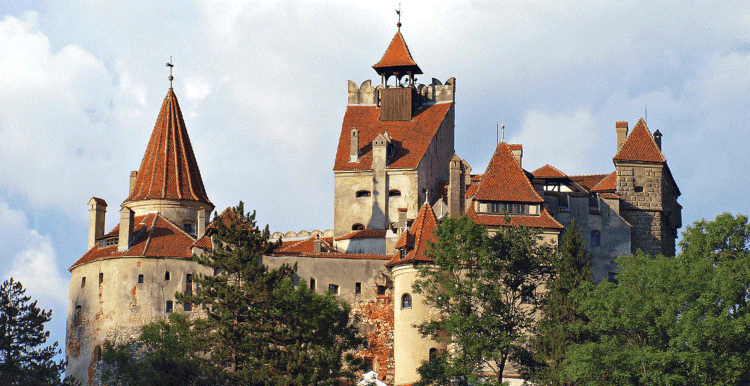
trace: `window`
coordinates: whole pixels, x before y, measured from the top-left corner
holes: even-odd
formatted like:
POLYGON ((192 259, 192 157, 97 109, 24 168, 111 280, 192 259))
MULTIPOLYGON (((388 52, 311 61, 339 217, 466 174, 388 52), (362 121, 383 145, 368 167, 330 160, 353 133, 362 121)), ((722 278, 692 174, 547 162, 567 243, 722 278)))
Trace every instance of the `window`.
POLYGON ((76 305, 75 310, 75 312, 73 316, 73 324, 76 325, 80 323, 81 321, 81 315, 82 309, 81 305, 76 305))
POLYGON ((639 193, 643 192, 644 189, 643 186, 635 186, 634 191, 637 193, 639 193))
POLYGON ((81 288, 84 288, 85 286, 86 281, 86 277, 82 277, 81 282, 81 288))
POLYGON ((104 275, 103 273, 99 273, 99 284, 102 284, 103 282, 104 275))
POLYGON ((187 233, 193 233, 193 224, 189 222, 185 222, 184 224, 183 222, 183 230, 187 233))
POLYGON ((163 280, 168 281, 171 279, 170 273, 171 272, 167 271, 165 273, 165 279, 163 280))
POLYGON ((97 362, 101 361, 101 346, 96 346, 94 352, 94 360, 97 362))
POLYGON ((310 278, 310 289, 313 291, 317 290, 316 289, 316 279, 314 278, 310 278))
POLYGON ((521 287, 521 303, 524 304, 530 304, 534 303, 535 297, 534 291, 534 287, 525 285, 521 287))
POLYGON ((370 197, 371 196, 371 192, 366 190, 361 190, 356 192, 356 198, 370 197))
POLYGON ((183 306, 184 311, 186 312, 190 312, 192 310, 192 306, 191 303, 184 303, 183 306))
POLYGON ((361 294, 361 284, 362 283, 359 282, 355 283, 355 294, 361 294))
POLYGON ((118 243, 119 237, 110 237, 108 238, 99 240, 99 248, 102 248, 110 246, 117 245, 118 243))
POLYGON ((429 359, 432 360, 436 357, 437 353, 437 348, 430 348, 429 351, 429 359))
POLYGON ((600 231, 596 230, 593 230, 591 233, 591 246, 600 246, 601 240, 601 236, 600 231))
POLYGON ((357 223, 352 225, 352 231, 364 230, 365 228, 363 224, 357 223))
POLYGON ((381 296, 386 294, 386 287, 384 286, 378 285, 377 288, 377 295, 381 295, 381 296))
POLYGON ((166 301, 166 313, 170 313, 173 312, 173 303, 170 299, 169 301, 166 301))
POLYGON ((192 284, 192 275, 190 274, 186 274, 186 284, 192 284))
MULTIPOLYGON (((183 293, 187 296, 192 296, 192 275, 190 274, 186 274, 186 282, 185 293, 183 293)), ((186 309, 186 311, 189 311, 189 309, 186 309)))
POLYGON ((143 274, 139 274, 138 277, 138 283, 140 284, 144 283, 144 276, 143 274))
POLYGON ((395 190, 389 190, 389 197, 399 197, 401 196, 401 192, 398 190, 393 189, 395 190))
POLYGON ((401 308, 404 309, 411 309, 412 307, 412 299, 409 293, 402 295, 401 302, 401 308))
POLYGON ((339 286, 335 284, 329 284, 328 291, 336 295, 339 293, 339 286))
POLYGON ((558 206, 559 210, 564 211, 568 211, 569 209, 569 195, 567 194, 562 194, 558 196, 558 206))
POLYGON ((616 277, 616 272, 608 272, 607 281, 613 283, 617 284, 618 283, 616 277))
POLYGON ((408 251, 406 247, 400 249, 400 259, 405 259, 408 254, 408 251))
POLYGON ((374 358, 370 357, 366 357, 365 359, 364 357, 364 372, 368 372, 373 370, 374 358))

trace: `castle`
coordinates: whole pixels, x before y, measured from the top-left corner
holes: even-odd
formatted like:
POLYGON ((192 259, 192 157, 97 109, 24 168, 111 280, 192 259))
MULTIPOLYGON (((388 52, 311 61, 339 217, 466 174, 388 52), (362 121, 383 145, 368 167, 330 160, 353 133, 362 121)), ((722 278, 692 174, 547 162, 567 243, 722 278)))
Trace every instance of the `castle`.
MULTIPOLYGON (((674 255, 677 230, 681 225, 680 193, 661 152, 661 133, 651 133, 641 118, 629 133, 628 122, 616 122, 617 141, 612 172, 594 175, 571 176, 549 165, 530 172, 522 168, 523 145, 499 142, 484 174, 473 174, 468 162, 454 152, 455 78, 416 85, 415 76, 423 73, 413 58, 399 29, 381 59, 373 67, 381 79, 376 87, 368 80, 359 85, 349 80, 347 104, 333 168, 335 185, 333 230, 274 233, 284 241, 274 253, 263 257, 263 263, 273 268, 285 263, 298 263, 295 285, 305 279, 315 291, 330 291, 351 304, 370 345, 358 354, 386 385, 408 385, 418 380, 417 367, 435 350, 445 349, 445 344, 422 337, 413 326, 435 312, 411 287, 417 275, 416 265, 431 263, 425 252, 441 217, 466 215, 491 231, 507 225, 523 225, 537 229, 545 242, 555 244, 564 228, 575 219, 585 235, 596 281, 611 279, 616 271, 614 257, 640 249, 651 254, 674 255)), ((192 277, 214 273, 191 259, 213 245, 206 233, 213 206, 205 190, 176 95, 170 85, 139 169, 130 174, 129 195, 121 205, 119 224, 106 234, 104 227, 107 204, 102 198, 91 197, 88 251, 70 267, 71 276, 66 341, 67 373, 85 385, 98 385, 102 345, 107 340, 120 344, 137 338, 142 325, 165 318, 169 312, 182 312, 195 319, 202 311, 175 301, 175 292, 190 293, 194 288, 192 277)), ((517 374, 507 373, 507 379, 520 384, 517 374)))

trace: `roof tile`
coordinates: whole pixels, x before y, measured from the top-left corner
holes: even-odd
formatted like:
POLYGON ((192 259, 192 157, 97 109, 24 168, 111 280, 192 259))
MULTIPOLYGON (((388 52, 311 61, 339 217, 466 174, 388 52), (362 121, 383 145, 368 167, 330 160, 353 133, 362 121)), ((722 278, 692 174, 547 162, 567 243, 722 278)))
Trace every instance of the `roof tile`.
POLYGON ((613 159, 617 161, 634 161, 647 162, 662 163, 666 161, 648 129, 644 120, 641 117, 630 134, 623 144, 621 148, 613 159))
POLYGON ((544 201, 535 190, 529 179, 527 174, 515 160, 507 143, 501 141, 497 146, 496 150, 479 185, 475 198, 476 200, 489 201, 524 202, 540 203, 544 201))
POLYGON ((417 262, 431 262, 434 260, 427 255, 429 248, 428 243, 437 241, 437 236, 435 235, 438 225, 437 219, 432 208, 429 204, 424 204, 421 208, 416 218, 412 227, 412 231, 414 236, 413 244, 414 248, 402 259, 400 254, 396 254, 385 266, 391 267, 403 264, 411 264, 417 262))
POLYGON ((531 172, 535 178, 564 178, 568 177, 567 175, 558 169, 548 164, 547 164, 531 172))
POLYGON ((545 208, 542 208, 542 213, 538 216, 517 216, 519 215, 508 216, 510 219, 510 225, 506 220, 506 216, 501 214, 495 215, 481 214, 477 214, 473 205, 471 205, 467 211, 467 216, 480 225, 491 227, 504 226, 515 226, 522 225, 530 228, 547 229, 563 229, 563 225, 553 218, 545 208))
POLYGON ((412 57, 403 36, 400 31, 397 31, 388 47, 379 62, 372 66, 375 70, 383 70, 391 68, 402 68, 407 71, 411 70, 413 74, 422 74, 422 71, 412 57))

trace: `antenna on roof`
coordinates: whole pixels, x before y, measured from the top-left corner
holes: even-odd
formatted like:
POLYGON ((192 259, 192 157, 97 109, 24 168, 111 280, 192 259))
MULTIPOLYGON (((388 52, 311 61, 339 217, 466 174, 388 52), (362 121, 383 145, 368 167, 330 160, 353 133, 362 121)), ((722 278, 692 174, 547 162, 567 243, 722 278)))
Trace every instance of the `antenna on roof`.
POLYGON ((170 82, 170 89, 172 89, 172 82, 173 80, 172 69, 174 66, 172 63, 172 56, 170 53, 170 60, 166 65, 168 68, 169 66, 170 74, 168 78, 170 82))
POLYGON ((398 16, 398 21, 397 26, 400 30, 401 25, 402 25, 400 21, 401 11, 401 3, 399 3, 399 8, 396 10, 395 10, 398 16))
POLYGON ((504 125, 504 117, 501 117, 501 121, 502 123, 500 127, 501 127, 502 133, 502 142, 505 142, 504 131, 505 126, 504 125))

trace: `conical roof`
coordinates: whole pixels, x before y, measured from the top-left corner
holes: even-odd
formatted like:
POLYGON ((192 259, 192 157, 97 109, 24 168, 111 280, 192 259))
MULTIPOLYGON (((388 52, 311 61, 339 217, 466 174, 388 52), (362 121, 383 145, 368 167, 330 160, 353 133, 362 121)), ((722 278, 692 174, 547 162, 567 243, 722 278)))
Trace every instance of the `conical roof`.
POLYGON ((390 44, 379 62, 372 66, 379 74, 396 72, 405 73, 409 71, 413 74, 421 74, 423 73, 412 57, 403 36, 399 30, 394 36, 390 44))
POLYGON ((405 232, 398 244, 402 247, 414 248, 402 259, 400 254, 396 254, 385 266, 392 267, 403 264, 412 264, 418 262, 431 262, 434 260, 427 255, 429 248, 429 242, 436 243, 438 237, 434 234, 438 227, 438 221, 431 206, 426 202, 421 208, 412 226, 412 229, 405 232))
POLYGON ((125 202, 156 199, 164 199, 198 201, 212 205, 207 196, 178 102, 172 88, 170 88, 165 98, 143 158, 132 190, 125 202))

